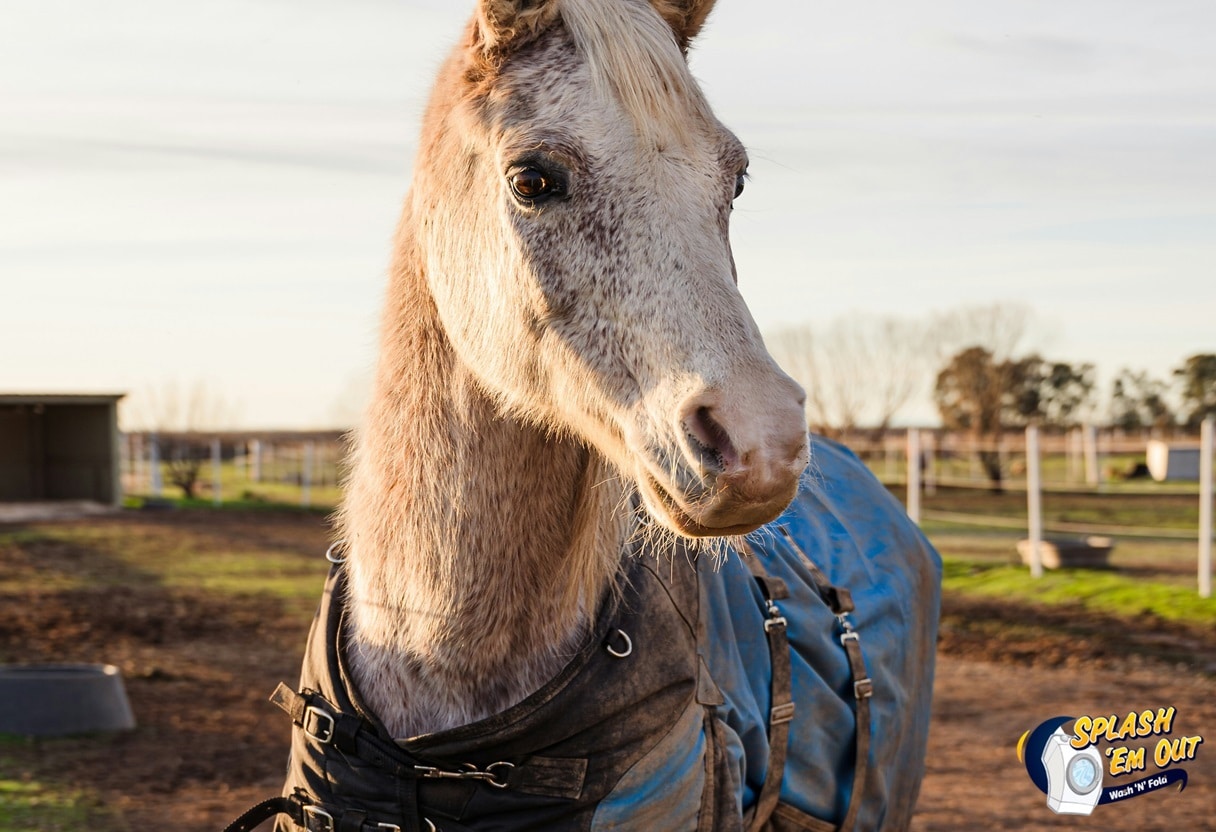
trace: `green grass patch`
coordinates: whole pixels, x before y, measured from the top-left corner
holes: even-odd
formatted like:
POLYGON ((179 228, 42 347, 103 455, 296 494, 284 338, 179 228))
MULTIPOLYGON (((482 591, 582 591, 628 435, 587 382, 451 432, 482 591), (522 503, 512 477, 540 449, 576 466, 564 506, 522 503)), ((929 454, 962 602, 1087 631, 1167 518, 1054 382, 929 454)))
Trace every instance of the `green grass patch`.
POLYGON ((98 807, 96 799, 81 792, 69 791, 38 782, 0 778, 0 832, 77 832, 88 829, 92 832, 118 832, 127 828, 98 807))
POLYGON ((0 533, 0 550, 7 567, 0 575, 0 593, 65 590, 102 586, 162 586, 167 588, 200 589, 222 595, 270 595, 290 601, 307 600, 314 604, 329 566, 319 549, 309 557, 279 544, 258 547, 258 541, 234 540, 231 535, 212 537, 205 528, 135 523, 120 523, 44 525, 39 528, 0 533))
POLYGON ((165 561, 157 566, 163 584, 170 587, 198 588, 223 594, 268 594, 287 600, 307 600, 315 604, 330 564, 321 556, 304 560, 295 555, 263 550, 253 550, 244 552, 192 552, 190 556, 165 561))
POLYGON ((1136 617, 1147 613, 1166 619, 1202 625, 1216 625, 1216 599, 1201 599, 1195 588, 1150 581, 1112 571, 1071 569, 1047 571, 1040 579, 1033 579, 1025 566, 980 561, 947 559, 944 563, 943 586, 946 591, 1047 604, 1080 604, 1088 609, 1126 617, 1136 617))

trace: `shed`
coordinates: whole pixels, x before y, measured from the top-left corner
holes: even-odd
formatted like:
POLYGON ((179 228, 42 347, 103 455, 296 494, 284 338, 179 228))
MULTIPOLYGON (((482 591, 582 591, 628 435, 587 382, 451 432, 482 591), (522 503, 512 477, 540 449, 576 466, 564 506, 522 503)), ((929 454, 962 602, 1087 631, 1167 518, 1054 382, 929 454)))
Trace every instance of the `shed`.
POLYGON ((1200 471, 1200 447, 1193 443, 1182 444, 1153 440, 1148 442, 1146 453, 1146 463, 1152 478, 1157 481, 1176 480, 1198 481, 1200 471))
POLYGON ((117 404, 123 394, 0 394, 0 502, 21 502, 63 500, 87 500, 116 506, 121 500, 120 461, 117 404))

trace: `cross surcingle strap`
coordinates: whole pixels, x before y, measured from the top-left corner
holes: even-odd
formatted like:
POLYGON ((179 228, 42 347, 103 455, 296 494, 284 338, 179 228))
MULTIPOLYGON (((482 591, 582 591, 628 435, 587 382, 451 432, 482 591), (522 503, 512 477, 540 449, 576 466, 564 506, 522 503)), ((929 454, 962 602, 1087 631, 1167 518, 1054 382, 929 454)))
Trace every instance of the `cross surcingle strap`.
MULTIPOLYGON (((767 609, 765 627, 770 650, 772 669, 769 727, 770 760, 747 832, 759 832, 773 813, 782 814, 778 797, 788 750, 789 725, 794 712, 790 661, 785 619, 774 602, 788 597, 788 590, 784 582, 767 574, 757 557, 745 543, 742 547, 743 558, 761 590, 767 609)), ((855 609, 851 594, 846 588, 833 585, 821 569, 810 560, 783 525, 778 529, 809 572, 817 592, 837 620, 840 628, 839 638, 850 667, 855 703, 855 763, 848 807, 836 832, 853 832, 867 775, 871 740, 870 700, 874 691, 873 681, 868 674, 860 644, 860 637, 849 616, 855 609)))

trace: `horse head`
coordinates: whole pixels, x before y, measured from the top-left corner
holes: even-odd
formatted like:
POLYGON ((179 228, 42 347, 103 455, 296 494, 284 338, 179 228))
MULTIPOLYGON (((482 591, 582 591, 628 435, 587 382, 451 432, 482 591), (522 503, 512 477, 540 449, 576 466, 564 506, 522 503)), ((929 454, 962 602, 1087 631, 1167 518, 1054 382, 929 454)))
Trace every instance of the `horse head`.
POLYGON ((664 526, 687 537, 743 534, 775 518, 791 500, 808 457, 802 390, 774 363, 738 290, 728 228, 733 204, 742 192, 749 158, 739 140, 716 119, 689 71, 684 52, 712 7, 712 0, 483 0, 445 71, 427 113, 407 214, 436 311, 453 350, 505 413, 586 443, 636 483, 646 510, 664 526))

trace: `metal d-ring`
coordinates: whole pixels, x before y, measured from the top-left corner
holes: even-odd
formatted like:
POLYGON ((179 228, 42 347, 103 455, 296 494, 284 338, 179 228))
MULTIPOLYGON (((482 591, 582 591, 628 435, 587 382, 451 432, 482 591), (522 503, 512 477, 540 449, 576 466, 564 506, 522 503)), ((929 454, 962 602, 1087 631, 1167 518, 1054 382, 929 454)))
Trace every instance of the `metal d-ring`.
POLYGON ((433 822, 429 818, 423 817, 422 820, 426 826, 427 832, 437 832, 437 828, 433 822))
POLYGON ((616 629, 615 632, 624 642, 624 649, 619 651, 612 646, 611 642, 605 645, 607 651, 613 656, 619 658, 623 658, 628 656, 632 653, 633 645, 631 638, 626 632, 620 629, 616 629))
POLYGON ((325 556, 326 560, 333 564, 342 564, 346 562, 346 557, 339 558, 334 555, 335 550, 343 546, 347 542, 344 540, 339 540, 331 544, 326 551, 325 556))

